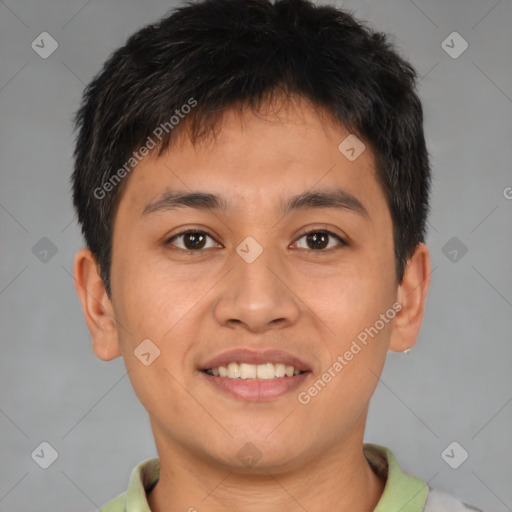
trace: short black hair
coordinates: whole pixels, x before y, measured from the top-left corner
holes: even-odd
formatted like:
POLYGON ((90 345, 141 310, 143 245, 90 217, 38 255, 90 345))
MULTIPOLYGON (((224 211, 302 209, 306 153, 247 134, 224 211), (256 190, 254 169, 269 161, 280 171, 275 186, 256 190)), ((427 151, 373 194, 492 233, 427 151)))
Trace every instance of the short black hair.
POLYGON ((160 156, 187 126, 191 142, 214 131, 225 110, 249 107, 256 113, 266 100, 296 96, 305 98, 371 147, 375 159, 377 179, 385 195, 393 223, 396 280, 401 284, 406 264, 419 242, 424 242, 431 180, 429 159, 423 131, 423 110, 416 91, 417 73, 392 44, 386 34, 376 31, 363 21, 357 21, 351 12, 329 5, 317 5, 307 0, 200 0, 174 9, 158 22, 147 25, 127 39, 126 44, 111 54, 101 70, 86 87, 81 104, 74 117, 76 136, 74 171, 72 175, 73 201, 87 246, 94 255, 109 298, 111 294, 110 272, 115 214, 130 172, 140 157, 138 148, 149 150, 155 143, 160 156))

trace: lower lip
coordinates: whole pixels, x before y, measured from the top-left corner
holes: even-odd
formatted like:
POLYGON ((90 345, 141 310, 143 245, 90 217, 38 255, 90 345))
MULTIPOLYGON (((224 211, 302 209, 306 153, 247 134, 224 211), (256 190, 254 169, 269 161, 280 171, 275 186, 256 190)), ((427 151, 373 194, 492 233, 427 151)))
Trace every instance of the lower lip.
POLYGON ((218 389, 228 394, 237 398, 249 401, 263 401, 280 397, 297 389, 304 381, 309 376, 310 372, 305 372, 296 376, 262 380, 253 380, 233 379, 225 377, 213 376, 202 371, 198 372, 210 383, 218 389))

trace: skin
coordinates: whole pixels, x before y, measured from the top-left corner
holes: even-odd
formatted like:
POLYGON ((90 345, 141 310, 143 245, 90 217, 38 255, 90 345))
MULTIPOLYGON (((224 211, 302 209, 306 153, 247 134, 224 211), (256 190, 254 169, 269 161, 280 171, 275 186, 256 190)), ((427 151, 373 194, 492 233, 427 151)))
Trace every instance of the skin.
POLYGON ((422 322, 430 278, 430 260, 427 245, 420 243, 409 261, 402 284, 396 283, 391 216, 383 193, 376 180, 374 159, 369 147, 354 161, 349 161, 337 148, 349 132, 324 115, 323 119, 308 102, 298 100, 279 110, 262 110, 262 114, 226 112, 218 139, 193 144, 185 137, 162 156, 148 155, 130 175, 115 219, 112 266, 112 300, 108 299, 93 256, 86 247, 76 254, 74 271, 76 285, 97 357, 105 361, 123 356, 133 388, 149 415, 161 464, 160 480, 147 499, 153 512, 186 510, 295 511, 302 507, 310 512, 332 509, 372 512, 382 494, 385 484, 374 474, 361 451, 369 402, 378 382, 388 350, 403 351, 414 346, 422 322), (301 357, 313 370, 299 390, 268 401, 248 402, 222 393, 198 375, 198 367, 209 358, 235 346, 257 349, 279 348, 301 357), (317 208, 293 211, 283 217, 277 207, 282 199, 302 192, 340 187, 357 197, 369 213, 367 218, 349 209, 317 208), (403 308, 306 406, 298 402, 297 393, 308 389, 347 350, 359 333, 376 322, 397 300, 403 308), (145 205, 159 198, 165 189, 209 191, 226 197, 231 206, 227 212, 183 208, 142 215, 145 205), (186 236, 164 245, 170 237, 191 228, 201 229, 214 238, 206 238, 204 248, 186 253, 186 236), (160 348, 160 355, 149 367, 142 364, 132 352, 147 337, 160 348), (236 253, 236 247, 249 235, 261 245, 263 253, 250 265, 236 253), (256 465, 248 469, 236 454, 249 441, 262 453, 256 465), (334 237, 327 238, 328 247, 319 249, 302 234, 329 231, 348 243, 344 246, 334 237))

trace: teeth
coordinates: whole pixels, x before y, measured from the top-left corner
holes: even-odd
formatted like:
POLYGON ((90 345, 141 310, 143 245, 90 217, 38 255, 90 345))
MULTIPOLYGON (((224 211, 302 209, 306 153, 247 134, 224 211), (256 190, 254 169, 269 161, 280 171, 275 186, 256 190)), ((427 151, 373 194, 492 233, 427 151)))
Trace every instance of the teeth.
POLYGON ((289 377, 293 376, 294 374, 294 367, 292 366, 285 366, 285 374, 289 377))
POLYGON ((236 363, 231 363, 228 365, 227 372, 227 376, 232 379, 240 377, 240 368, 238 364, 236 363))
MULTIPOLYGON (((286 373, 285 372, 285 365, 280 363, 278 363, 274 365, 275 371, 275 376, 279 378, 284 377, 286 373)), ((292 375, 293 373, 293 367, 291 367, 292 369, 292 375)))
POLYGON ((265 380, 274 378, 275 376, 275 369, 274 364, 270 363, 265 363, 267 364, 259 365, 257 367, 257 378, 265 380))
POLYGON ((290 377, 303 373, 298 370, 294 370, 294 367, 289 365, 285 365, 281 363, 269 363, 258 365, 232 362, 227 365, 227 367, 223 366, 206 370, 211 375, 235 379, 254 379, 267 380, 277 378, 281 378, 285 376, 290 377))
MULTIPOLYGON (((254 365, 243 363, 242 362, 239 366, 240 370, 240 377, 243 379, 256 378, 257 376, 257 369, 258 367, 254 365)), ((237 363, 232 363, 235 364, 237 363)))

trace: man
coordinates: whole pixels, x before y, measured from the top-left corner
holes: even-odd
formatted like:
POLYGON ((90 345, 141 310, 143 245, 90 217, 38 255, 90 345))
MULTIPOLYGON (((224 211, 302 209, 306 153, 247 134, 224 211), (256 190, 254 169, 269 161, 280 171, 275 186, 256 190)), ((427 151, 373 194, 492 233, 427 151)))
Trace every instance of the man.
POLYGON ((73 179, 74 202, 87 246, 75 255, 75 279, 96 355, 104 361, 123 356, 135 392, 148 413, 159 457, 139 464, 132 473, 127 492, 108 503, 102 511, 254 511, 337 510, 391 512, 468 510, 457 498, 431 490, 425 481, 402 472, 391 452, 383 446, 362 443, 368 407, 389 350, 406 351, 414 345, 421 326, 430 279, 430 255, 424 242, 430 184, 429 160, 424 138, 422 107, 415 90, 415 70, 395 52, 383 34, 371 30, 342 10, 301 0, 206 0, 177 9, 166 18, 137 32, 109 60, 87 88, 75 122, 78 130, 73 179))

